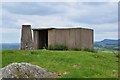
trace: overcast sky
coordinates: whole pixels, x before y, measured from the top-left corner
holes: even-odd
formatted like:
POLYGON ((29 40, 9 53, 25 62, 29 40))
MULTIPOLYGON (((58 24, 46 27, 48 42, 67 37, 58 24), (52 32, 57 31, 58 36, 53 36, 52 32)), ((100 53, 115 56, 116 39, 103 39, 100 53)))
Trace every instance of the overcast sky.
POLYGON ((0 32, 2 35, 2 39, 0 42, 9 43, 16 43, 20 42, 21 32, 21 25, 25 23, 30 23, 32 26, 32 28, 51 27, 82 27, 94 29, 94 39, 95 41, 99 41, 105 39, 117 39, 118 37, 118 3, 116 2, 6 2, 2 3, 2 13, 0 16, 1 18, 2 16, 2 24, 0 23, 1 28, 2 28, 0 32))

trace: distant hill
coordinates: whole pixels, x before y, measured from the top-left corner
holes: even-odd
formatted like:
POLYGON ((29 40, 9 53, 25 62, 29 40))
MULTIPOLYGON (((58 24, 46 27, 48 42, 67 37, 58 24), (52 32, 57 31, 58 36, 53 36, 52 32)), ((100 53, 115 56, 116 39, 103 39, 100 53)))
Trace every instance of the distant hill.
MULTIPOLYGON (((98 42, 94 42, 94 48, 99 49, 107 49, 114 50, 118 50, 118 43, 120 47, 120 38, 119 40, 105 39, 103 40, 98 42)), ((13 50, 18 50, 20 46, 20 43, 0 43, 0 50, 4 50, 8 49, 13 50), (2 47, 1 48, 1 46, 2 46, 2 47)))
POLYGON ((95 48, 104 49, 116 50, 120 49, 118 47, 119 44, 120 46, 120 39, 118 40, 106 39, 103 40, 98 42, 93 43, 95 44, 94 45, 95 48))

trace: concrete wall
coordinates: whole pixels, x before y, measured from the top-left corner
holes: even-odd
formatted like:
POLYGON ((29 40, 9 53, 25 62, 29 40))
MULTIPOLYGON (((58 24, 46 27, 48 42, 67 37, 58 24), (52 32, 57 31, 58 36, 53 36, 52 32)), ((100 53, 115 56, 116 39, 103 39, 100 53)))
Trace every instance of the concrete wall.
POLYGON ((51 45, 62 44, 67 46, 69 50, 70 49, 83 49, 87 48, 92 49, 93 47, 93 30, 89 29, 77 28, 73 29, 54 29, 48 30, 48 46, 51 45))
POLYGON ((48 30, 48 45, 52 45, 61 44, 65 45, 69 48, 67 49, 80 49, 81 48, 80 44, 81 45, 80 41, 81 43, 80 36, 80 29, 55 29, 53 30, 48 30))
POLYGON ((92 49, 93 47, 93 43, 94 45, 93 40, 93 30, 87 29, 82 28, 81 31, 81 41, 82 45, 81 43, 81 49, 83 49, 87 48, 92 49))
MULTIPOLYGON (((75 28, 71 29, 72 28, 68 29, 49 29, 48 32, 48 46, 53 45, 60 45, 58 44, 62 45, 66 45, 68 48, 69 49, 83 49, 87 48, 92 49, 93 47, 93 30, 89 29, 79 28, 75 28)), ((39 37, 39 31, 42 31, 40 30, 35 30, 34 32, 33 30, 34 36, 34 48, 37 49, 39 48, 39 42, 40 44, 39 40, 40 42, 39 37)))
POLYGON ((34 41, 34 49, 38 49, 39 47, 39 31, 33 31, 34 41))
POLYGON ((56 44, 63 45, 67 45, 68 47, 69 43, 68 44, 69 40, 68 42, 69 38, 69 30, 65 29, 50 29, 52 30, 48 30, 48 46, 53 45, 58 45, 56 44))
POLYGON ((48 46, 53 45, 55 45, 56 41, 56 37, 55 32, 57 30, 53 29, 52 30, 48 30, 48 46))
POLYGON ((22 29, 21 34, 22 32, 21 37, 21 44, 20 49, 22 50, 29 49, 27 50, 33 49, 33 43, 32 38, 31 25, 22 25, 22 29))
POLYGON ((81 34, 81 29, 75 29, 74 34, 75 32, 75 40, 74 44, 75 42, 75 47, 72 49, 81 49, 82 42, 81 41, 82 37, 81 39, 82 35, 81 34))

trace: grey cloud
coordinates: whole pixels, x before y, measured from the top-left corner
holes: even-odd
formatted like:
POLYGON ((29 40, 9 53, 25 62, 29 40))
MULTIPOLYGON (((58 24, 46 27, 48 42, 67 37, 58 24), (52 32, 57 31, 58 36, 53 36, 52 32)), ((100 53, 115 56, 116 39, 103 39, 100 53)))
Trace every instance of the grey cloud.
MULTIPOLYGON (((5 9, 10 12, 12 13, 24 15, 43 15, 41 16, 46 15, 48 15, 53 14, 59 13, 63 12, 58 9, 56 9, 56 6, 52 6, 51 8, 52 3, 43 3, 29 2, 21 2, 23 3, 17 2, 19 3, 4 3, 3 5, 3 9, 5 9)), ((54 3, 53 5, 55 5, 54 3)))
POLYGON ((118 16, 117 12, 118 14, 117 7, 114 6, 118 3, 114 4, 111 5, 110 3, 102 3, 98 2, 100 3, 85 3, 81 4, 81 7, 79 3, 77 7, 78 7, 76 14, 77 13, 76 15, 71 15, 67 16, 67 18, 74 22, 80 23, 81 21, 81 23, 92 24, 100 24, 109 23, 113 23, 118 21, 118 16), (82 10, 85 10, 85 12, 81 13, 82 10), (99 5, 98 4, 102 6, 97 6, 95 5, 99 5), (93 6, 88 6, 88 5, 92 5, 93 6), (87 5, 84 5, 85 4, 87 5))
POLYGON ((109 23, 113 23, 117 22, 117 15, 113 15, 113 17, 111 17, 111 14, 101 15, 97 16, 99 15, 89 14, 91 15, 85 15, 72 18, 70 19, 73 21, 78 23, 82 22, 80 23, 93 24, 100 24, 109 23))
POLYGON ((2 27, 5 28, 14 28, 19 29, 20 27, 19 28, 17 20, 19 19, 17 15, 11 14, 5 10, 2 10, 2 19, 1 17, 2 23, 2 27))
MULTIPOLYGON (((21 3, 20 2, 16 3, 4 3, 3 5, 3 9, 4 9, 11 13, 11 14, 14 13, 13 16, 14 14, 19 15, 17 14, 31 16, 35 15, 42 16, 43 16, 47 15, 49 19, 49 17, 52 13, 54 18, 54 15, 56 18, 56 14, 58 14, 57 16, 61 17, 63 20, 66 19, 67 19, 75 23, 79 23, 92 24, 100 24, 109 23, 113 23, 117 21, 117 9, 109 3, 103 2, 86 2, 82 3, 80 2, 76 3, 76 2, 71 3, 67 3, 61 2, 62 3, 54 2, 45 2, 41 3, 40 1, 40 3, 32 2, 25 2, 21 3), (76 9, 78 11, 74 12, 71 13, 74 13, 76 14, 70 15, 72 14, 66 11, 70 10, 72 9, 76 9), (82 10, 84 10, 86 11, 82 13, 82 10)), ((5 23, 9 20, 9 22, 8 23, 12 22, 11 21, 15 21, 14 19, 15 17, 10 15, 6 15, 5 18, 6 16, 9 18, 7 19, 4 18, 3 20, 5 23), (9 19, 11 18, 12 19, 14 20, 10 20, 9 19), (5 20, 6 20, 6 22, 4 21, 5 20)))
POLYGON ((83 2, 83 5, 94 6, 102 6, 110 3, 106 2, 83 2))

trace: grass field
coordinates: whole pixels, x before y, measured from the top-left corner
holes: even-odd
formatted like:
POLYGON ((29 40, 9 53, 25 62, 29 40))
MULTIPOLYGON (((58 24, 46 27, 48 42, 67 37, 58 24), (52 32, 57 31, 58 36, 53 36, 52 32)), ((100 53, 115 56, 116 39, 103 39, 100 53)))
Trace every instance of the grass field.
MULTIPOLYGON (((3 50, 2 53, 2 67, 3 67, 11 63, 16 62, 26 62, 40 66, 48 70, 48 71, 60 73, 66 73, 62 76, 60 77, 64 78, 117 78, 118 74, 118 58, 110 51, 101 51, 97 53, 88 52, 84 51, 61 51, 43 50, 25 51, 19 50, 3 50)), ((0 55, 1 57, 1 53, 0 55)))

